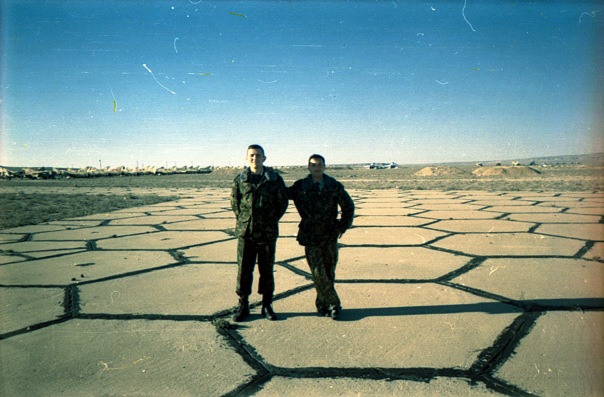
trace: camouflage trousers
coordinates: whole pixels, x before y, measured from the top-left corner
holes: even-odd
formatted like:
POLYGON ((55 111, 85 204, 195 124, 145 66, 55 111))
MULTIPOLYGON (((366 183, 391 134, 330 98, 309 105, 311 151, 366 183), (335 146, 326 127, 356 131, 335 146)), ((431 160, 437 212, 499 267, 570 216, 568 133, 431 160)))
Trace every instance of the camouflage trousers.
POLYGON ((274 277, 273 273, 275 258, 276 240, 272 240, 266 243, 258 243, 250 239, 240 237, 238 240, 237 258, 238 262, 238 271, 236 291, 237 295, 241 297, 250 295, 252 291, 253 276, 256 260, 258 263, 258 268, 260 276, 259 280, 258 289, 259 294, 272 296, 275 288, 274 277))
POLYGON ((338 259, 338 251, 337 240, 333 239, 316 246, 305 246, 305 253, 307 262, 311 270, 313 280, 317 294, 315 303, 317 310, 321 311, 333 307, 340 307, 341 303, 334 286, 335 280, 335 272, 338 259))

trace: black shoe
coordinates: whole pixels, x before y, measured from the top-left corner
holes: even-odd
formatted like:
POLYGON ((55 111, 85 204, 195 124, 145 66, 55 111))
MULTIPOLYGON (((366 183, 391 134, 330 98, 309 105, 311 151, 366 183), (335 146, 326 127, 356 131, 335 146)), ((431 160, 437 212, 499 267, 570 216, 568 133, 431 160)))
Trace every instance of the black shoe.
POLYGON ((232 318, 232 320, 236 322, 240 322, 246 319, 250 314, 249 308, 239 308, 232 318))
POLYGON ((239 305, 235 313, 232 318, 232 320, 236 322, 240 322, 247 318, 250 314, 249 305, 247 299, 245 300, 240 300, 239 305))
POLYGON ((339 319, 338 318, 341 312, 341 307, 334 307, 331 311, 331 315, 330 315, 333 320, 339 319))
POLYGON ((322 309, 318 309, 318 316, 321 317, 329 317, 331 314, 329 310, 325 308, 320 308, 322 309))
POLYGON ((277 320, 277 317, 271 306, 262 306, 261 313, 267 320, 273 321, 277 320))

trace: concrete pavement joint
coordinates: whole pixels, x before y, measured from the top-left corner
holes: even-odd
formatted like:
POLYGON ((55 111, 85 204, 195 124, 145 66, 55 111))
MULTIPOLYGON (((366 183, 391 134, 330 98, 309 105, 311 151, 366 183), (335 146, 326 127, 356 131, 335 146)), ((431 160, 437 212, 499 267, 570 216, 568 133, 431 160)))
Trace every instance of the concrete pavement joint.
POLYGON ((434 280, 436 282, 449 281, 457 277, 470 271, 483 264, 487 259, 486 257, 479 256, 473 258, 467 263, 461 267, 434 280))
MULTIPOLYGON (((358 237, 360 243, 351 244, 341 243, 340 247, 355 253, 361 252, 356 250, 381 248, 389 250, 379 259, 369 255, 349 270, 349 278, 337 279, 337 283, 350 297, 354 291, 377 291, 381 294, 387 293, 392 286, 403 291, 414 291, 414 299, 425 299, 416 305, 410 305, 405 301, 382 307, 364 306, 361 297, 351 308, 346 308, 338 322, 324 325, 329 328, 341 322, 342 333, 353 333, 352 328, 346 328, 362 320, 363 327, 386 333, 391 328, 383 326, 389 322, 407 316, 411 316, 421 323, 433 318, 437 321, 442 316, 449 316, 446 320, 458 319, 457 315, 489 315, 487 322, 498 320, 501 327, 502 331, 486 337, 485 343, 476 345, 478 354, 467 369, 439 364, 425 366, 402 363, 400 368, 380 365, 380 361, 372 361, 371 357, 367 358, 366 365, 346 367, 336 363, 329 367, 315 366, 312 360, 294 369, 282 364, 267 349, 267 342, 250 331, 267 333, 269 346, 272 341, 270 333, 272 327, 284 320, 283 327, 294 324, 302 318, 314 316, 304 308, 300 313, 295 310, 283 310, 279 321, 270 324, 264 320, 255 322, 262 317, 254 312, 248 322, 230 324, 226 318, 232 314, 234 307, 227 307, 221 302, 206 314, 199 314, 154 313, 153 306, 149 307, 151 313, 139 312, 138 306, 124 306, 115 310, 126 312, 110 313, 113 309, 106 310, 96 296, 105 282, 120 280, 129 280, 131 287, 144 278, 135 276, 142 276, 160 271, 181 268, 190 271, 205 271, 205 266, 190 266, 194 265, 206 265, 213 270, 213 278, 207 283, 221 283, 228 269, 237 268, 234 261, 225 262, 204 260, 203 254, 189 254, 183 250, 211 245, 236 240, 232 235, 232 229, 213 228, 202 231, 220 232, 227 233, 228 238, 220 238, 210 234, 211 240, 200 243, 168 248, 157 248, 153 239, 135 248, 103 248, 102 242, 120 239, 149 234, 175 232, 174 228, 167 231, 163 224, 148 225, 153 227, 158 231, 108 237, 84 241, 85 247, 75 248, 64 248, 57 242, 57 248, 40 249, 46 246, 37 244, 55 244, 53 241, 36 240, 33 238, 43 236, 45 232, 25 232, 19 239, 0 244, 0 246, 19 243, 29 244, 1 251, 7 261, 0 266, 0 270, 7 272, 22 268, 26 269, 30 262, 36 261, 36 266, 43 261, 65 259, 65 264, 71 260, 71 256, 86 253, 105 254, 126 252, 167 254, 174 262, 159 265, 149 262, 148 256, 143 262, 147 267, 143 269, 129 267, 119 268, 117 274, 111 274, 112 269, 104 272, 66 285, 52 285, 40 278, 38 283, 27 283, 35 273, 27 273, 25 278, 5 278, 15 284, 5 283, 0 286, 2 292, 18 299, 24 295, 16 293, 22 289, 30 289, 33 294, 46 289, 58 289, 63 291, 62 306, 64 312, 53 319, 47 320, 41 319, 31 320, 32 324, 26 327, 16 325, 0 334, 0 340, 6 340, 19 335, 26 337, 35 331, 37 335, 47 328, 68 322, 73 319, 115 321, 126 326, 132 321, 145 320, 154 322, 171 321, 181 323, 215 324, 212 331, 221 336, 234 351, 254 372, 252 376, 234 382, 230 390, 222 395, 254 395, 273 382, 276 377, 288 379, 333 379, 394 380, 403 380, 430 384, 438 378, 443 378, 465 382, 471 385, 484 385, 487 389, 506 395, 535 396, 532 386, 523 385, 520 379, 508 374, 499 372, 504 365, 518 362, 519 347, 530 342, 528 336, 534 336, 536 323, 550 313, 582 314, 586 316, 590 313, 599 314, 604 310, 604 298, 598 296, 599 290, 593 290, 590 295, 557 296, 553 294, 542 296, 538 292, 530 300, 523 297, 525 289, 521 289, 520 297, 511 287, 499 289, 494 288, 505 270, 493 271, 487 275, 489 268, 483 269, 486 261, 515 261, 530 260, 535 262, 540 266, 550 266, 549 261, 563 260, 584 261, 581 268, 603 262, 594 250, 601 249, 601 239, 569 237, 548 228, 548 234, 536 232, 539 228, 545 225, 589 224, 579 217, 570 218, 569 223, 551 222, 540 221, 558 218, 537 217, 539 222, 507 220, 511 222, 532 224, 526 232, 473 232, 478 228, 484 228, 484 224, 476 222, 472 225, 473 219, 463 219, 463 211, 478 211, 487 213, 496 206, 506 206, 505 200, 521 201, 524 196, 527 203, 536 197, 532 194, 507 194, 489 195, 482 192, 448 192, 397 191, 399 195, 412 194, 416 196, 405 202, 413 204, 405 209, 430 204, 431 200, 436 209, 448 205, 452 199, 460 201, 455 204, 455 209, 445 212, 439 209, 425 210, 409 215, 385 215, 381 218, 394 219, 406 217, 429 220, 421 226, 355 226, 355 228, 371 232, 367 235, 375 239, 380 229, 409 231, 409 236, 417 229, 424 229, 427 233, 420 232, 425 240, 420 244, 383 244, 363 243, 362 236, 358 237), (473 226, 461 231, 439 230, 435 224, 448 220, 455 220, 473 226), (539 235, 559 238, 549 245, 536 241, 538 251, 535 255, 526 245, 533 244, 533 236, 529 239, 526 235, 539 235), (371 277, 371 273, 353 273, 366 266, 382 266, 383 262, 387 267, 376 268, 377 276, 385 269, 388 273, 379 278, 371 277), (445 301, 429 300, 424 291, 437 291, 434 286, 447 287, 441 288, 445 301), (425 257, 423 253, 417 253, 416 249, 420 251, 431 250, 439 259, 434 263, 425 263, 418 257, 425 257), (473 251, 466 240, 472 238, 480 244, 485 244, 487 251, 473 251), (507 248, 506 241, 515 241, 516 236, 523 236, 518 245, 519 252, 507 248), (503 242, 489 247, 477 237, 483 235, 491 245, 491 236, 495 236, 503 242), (438 273, 412 273, 414 267, 422 270, 426 267, 434 268, 438 273), (470 294, 456 301, 449 292, 455 290, 457 297, 460 292, 470 294), (474 203, 483 203, 491 198, 496 198, 493 204, 476 207, 474 203), (96 312, 82 314, 80 306, 83 299, 84 307, 96 312), (433 212, 434 219, 416 215, 425 215, 433 212), (223 320, 224 328, 215 325, 218 320, 223 320), (12 256, 26 260, 22 261, 10 261, 12 256), (467 258, 462 264, 456 256, 467 258), (458 209, 462 205, 468 205, 468 210, 458 209), (436 231, 446 234, 433 237, 436 231), (577 250, 578 242, 583 242, 583 246, 577 250), (370 289, 373 284, 380 287, 374 290, 370 289), (401 258, 405 251, 405 263, 401 258), (489 284, 491 273, 494 280, 489 284), (95 302, 100 309, 95 311, 95 302), (409 286, 418 285, 417 290, 409 286), (582 258, 590 253, 592 257, 582 258), (408 256, 407 252, 418 256, 408 256), (377 320, 377 328, 372 328, 377 320), (201 259, 192 261, 191 257, 201 259), (485 302, 475 298, 487 299, 485 302), (438 262, 447 262, 446 266, 438 262), (489 276, 486 279, 480 274, 489 276), (469 285, 464 284, 470 279, 469 285), (435 215, 434 210, 440 213, 435 215)), ((278 272, 284 279, 285 290, 275 294, 275 301, 291 308, 291 301, 301 299, 301 295, 314 288, 311 273, 291 264, 305 258, 292 250, 292 254, 276 264, 277 267, 287 270, 278 272)), ((228 208, 196 215, 209 222, 220 218, 222 224, 226 218, 232 217, 228 208), (225 218, 204 217, 204 215, 225 213, 225 218)), ((133 215, 130 219, 158 216, 161 212, 176 209, 187 210, 193 208, 185 205, 165 206, 163 211, 147 211, 133 215)), ((402 338, 416 331, 413 324, 403 323, 402 327, 395 323, 390 327, 397 330, 392 338, 402 338)), ((542 199, 518 207, 524 209, 530 207, 537 211, 531 212, 521 211, 517 213, 538 214, 546 214, 538 211, 540 205, 548 205, 557 201, 542 199)), ((374 193, 366 191, 362 193, 356 192, 355 196, 364 197, 365 200, 359 200, 365 208, 372 209, 372 201, 366 199, 374 193)), ((454 346, 456 334, 451 335, 434 333, 433 335, 453 339, 437 342, 454 346)), ((495 214, 493 219, 499 222, 516 214, 512 211, 495 214)), ((556 197, 558 202, 564 202, 561 213, 571 209, 562 194, 556 194, 548 197, 556 197)), ((75 262, 74 266, 87 268, 95 264, 94 260, 85 258, 79 263, 75 262)), ((389 197, 382 200, 395 204, 387 208, 392 208, 406 201, 389 197)), ((113 227, 110 220, 103 220, 98 227, 113 227)), ((511 264, 506 277, 514 277, 514 268, 511 264)), ((386 208, 379 199, 373 201, 380 204, 373 209, 386 208)), ((497 269, 505 267, 509 262, 496 263, 497 269)), ((294 339, 307 337, 303 333, 290 336, 294 339)), ((190 231, 183 227, 179 232, 181 236, 190 231)), ((254 308, 260 307, 260 302, 255 301, 250 306, 254 308)), ((344 272, 352 264, 342 263, 344 272)), ((153 300, 153 293, 148 293, 145 299, 153 300)), ((90 270, 103 271, 103 266, 95 267, 90 270)), ((603 208, 599 203, 594 202, 593 208, 603 208)), ((209 298, 201 296, 201 306, 209 298)), ((355 218, 370 218, 374 215, 360 216, 355 218)), ((590 281, 586 274, 581 280, 590 281)), ((206 200, 208 204, 213 204, 217 201, 206 200)), ((310 320, 309 326, 318 327, 310 320)), ((600 216, 599 223, 603 222, 604 216, 600 216)), ((530 288, 532 284, 526 284, 524 288, 530 288)), ((456 326, 454 331, 458 333, 460 328, 456 326)), ((576 202, 585 202, 583 197, 576 202)), ((515 282, 524 282, 522 277, 515 282)), ((593 213, 596 211, 585 211, 582 213, 593 213)), ((531 219, 528 215, 520 219, 531 219)), ((312 358, 312 345, 309 349, 312 358)), ((302 339, 298 343, 307 343, 302 339)), ((427 363, 432 362, 426 356, 427 363)), ((203 205, 194 207, 202 209, 203 205)), ((187 275, 200 273, 184 273, 187 275)), ((526 266, 526 272, 531 266, 526 266)), ((201 273, 204 276, 211 273, 201 273)), ((351 347, 344 347, 335 345, 347 349, 351 347)))
POLYGON ((26 334, 49 327, 66 322, 72 319, 71 317, 67 316, 62 316, 52 320, 30 325, 24 328, 19 329, 6 333, 0 334, 0 340, 4 340, 21 335, 26 334))
POLYGON ((490 376, 486 375, 482 375, 474 379, 473 382, 482 381, 486 385, 488 389, 506 395, 516 397, 537 397, 538 395, 529 392, 509 383, 495 377, 490 376))
POLYGON ((110 320, 123 321, 136 320, 159 321, 191 322, 189 321, 200 322, 212 322, 213 316, 209 315, 181 315, 159 314, 150 313, 140 314, 135 313, 121 314, 99 313, 80 313, 73 317, 74 319, 93 320, 110 320))
POLYGON ((497 301, 503 303, 515 306, 526 312, 564 311, 577 311, 575 310, 587 311, 594 310, 592 311, 604 310, 604 298, 571 298, 549 299, 518 300, 512 299, 486 291, 448 281, 439 281, 436 283, 467 292, 477 296, 497 301))
POLYGON ((64 305, 65 315, 73 318, 77 316, 80 312, 79 291, 77 285, 72 284, 65 287, 64 305))
POLYGON ((312 280, 312 275, 308 272, 291 265, 289 262, 293 262, 299 260, 305 260, 305 256, 298 256, 300 257, 293 258, 287 261, 277 262, 276 265, 279 266, 283 267, 296 274, 304 277, 308 280, 312 280))
MULTIPOLYGON (((586 253, 592 249, 595 244, 595 242, 593 241, 586 241, 584 246, 574 255, 574 258, 582 258, 586 253)), ((578 239, 581 240, 583 239, 578 239)))
POLYGON ((538 318, 544 314, 544 312, 525 312, 516 318, 498 337, 492 346, 482 351, 476 361, 471 367, 469 372, 473 378, 479 378, 486 374, 493 375, 514 352, 516 348, 524 337, 530 333, 538 318))
POLYGON ((165 265, 133 271, 118 274, 109 276, 96 278, 92 280, 77 281, 77 284, 81 286, 82 285, 94 284, 101 283, 107 281, 116 280, 140 275, 173 268, 188 265, 187 263, 179 262, 175 263, 172 263, 165 265))

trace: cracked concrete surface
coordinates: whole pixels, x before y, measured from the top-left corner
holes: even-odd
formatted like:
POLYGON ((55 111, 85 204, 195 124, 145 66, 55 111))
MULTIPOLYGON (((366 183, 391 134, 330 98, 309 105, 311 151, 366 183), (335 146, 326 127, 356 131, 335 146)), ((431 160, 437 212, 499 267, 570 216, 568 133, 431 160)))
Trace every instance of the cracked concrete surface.
POLYGON ((8 396, 35 395, 256 396, 456 395, 595 396, 604 394, 603 365, 604 281, 604 194, 515 192, 363 190, 350 191, 358 208, 353 228, 341 238, 337 286, 345 310, 338 321, 314 315, 315 294, 303 250, 295 240, 298 216, 292 204, 282 220, 277 252, 275 309, 280 321, 269 322, 259 316, 260 296, 254 293, 250 319, 233 327, 225 323, 235 306, 236 246, 227 189, 198 189, 177 201, 0 231, 0 394, 8 396))

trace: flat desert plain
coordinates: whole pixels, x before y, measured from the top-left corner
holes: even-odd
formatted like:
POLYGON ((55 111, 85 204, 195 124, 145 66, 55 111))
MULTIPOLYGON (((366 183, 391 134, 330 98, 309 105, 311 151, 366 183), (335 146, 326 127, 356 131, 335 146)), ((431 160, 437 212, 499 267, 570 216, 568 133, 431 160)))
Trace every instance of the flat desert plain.
MULTIPOLYGON (((7 396, 143 395, 148 396, 402 396, 599 396, 604 394, 604 281, 604 192, 601 168, 575 164, 528 169, 516 167, 434 166, 373 170, 348 165, 326 170, 345 184, 356 204, 354 226, 341 238, 336 286, 345 310, 337 321, 315 315, 313 280, 295 237, 299 218, 292 204, 281 221, 275 268, 276 289, 274 307, 280 319, 273 322, 260 318, 260 295, 252 294, 252 316, 242 324, 229 321, 237 300, 234 290, 237 271, 234 220, 229 202, 230 184, 238 169, 216 169, 212 174, 45 180, 13 180, 0 182, 4 223, 17 218, 22 225, 4 225, 0 231, 0 395, 7 396)), ((280 169, 287 185, 306 174, 304 167, 280 169)))
MULTIPOLYGON (((149 175, 120 177, 105 177, 74 179, 35 180, 23 179, 0 180, 0 228, 12 227, 119 209, 173 199, 204 188, 230 188, 233 179, 243 168, 224 167, 207 174, 149 175)), ((558 159, 548 158, 547 164, 529 166, 493 165, 478 166, 473 164, 403 166, 393 169, 368 169, 361 166, 328 166, 326 172, 341 181, 347 189, 379 190, 386 189, 408 190, 479 191, 520 191, 551 192, 604 191, 604 161, 599 154, 578 158, 562 157, 558 159)), ((306 167, 275 167, 281 172, 286 184, 291 185, 294 181, 307 175, 306 167)))

